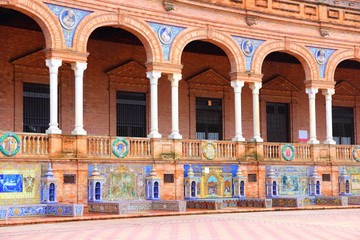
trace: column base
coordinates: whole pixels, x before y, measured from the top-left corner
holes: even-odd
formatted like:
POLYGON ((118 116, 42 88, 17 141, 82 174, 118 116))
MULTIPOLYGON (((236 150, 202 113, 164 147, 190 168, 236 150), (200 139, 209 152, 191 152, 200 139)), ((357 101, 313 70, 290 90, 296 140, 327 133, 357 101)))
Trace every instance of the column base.
POLYGON ((46 134, 62 134, 62 131, 57 127, 50 127, 46 130, 46 134))
POLYGON ((82 128, 76 128, 70 133, 73 135, 87 135, 87 132, 82 128))
POLYGON ((178 133, 180 132, 175 132, 171 133, 168 137, 170 139, 182 139, 182 135, 180 134, 178 133))
POLYGON ((263 142, 263 139, 259 136, 255 136, 249 141, 256 142, 263 142))
POLYGON ((336 142, 331 138, 327 139, 324 141, 324 144, 336 144, 336 142))
POLYGON ((319 142, 315 137, 314 139, 311 139, 306 143, 311 144, 319 144, 319 142))
POLYGON ((147 136, 149 138, 162 138, 162 136, 159 132, 155 131, 150 132, 147 136))
POLYGON ((237 142, 244 142, 245 140, 246 139, 242 136, 234 136, 236 137, 232 138, 232 141, 237 142))

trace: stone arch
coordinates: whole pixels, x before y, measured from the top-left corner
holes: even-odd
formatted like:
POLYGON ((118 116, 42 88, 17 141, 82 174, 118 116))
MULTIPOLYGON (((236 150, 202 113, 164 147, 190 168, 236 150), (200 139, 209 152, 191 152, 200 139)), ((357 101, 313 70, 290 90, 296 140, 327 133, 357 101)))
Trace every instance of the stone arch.
POLYGON ((304 46, 299 45, 295 43, 290 43, 289 45, 284 41, 275 41, 271 42, 265 42, 256 50, 252 65, 253 72, 257 74, 261 74, 262 65, 264 60, 267 55, 273 52, 279 51, 288 53, 292 55, 298 59, 301 63, 303 67, 305 72, 305 76, 306 80, 319 80, 320 76, 320 73, 315 59, 309 50, 304 46))
POLYGON ((231 67, 231 72, 246 72, 245 64, 245 60, 240 48, 234 39, 229 36, 212 29, 194 29, 190 30, 185 30, 180 33, 174 40, 170 54, 170 63, 181 65, 181 56, 184 49, 187 44, 193 41, 200 40, 206 40, 218 46, 225 52, 229 59, 231 67))
POLYGON ((60 49, 65 47, 65 42, 61 26, 56 16, 43 2, 39 1, 18 0, 14 1, 4 0, 0 0, 0 7, 5 7, 13 9, 19 11, 35 20, 42 30, 45 38, 46 48, 49 49, 60 49))
POLYGON ((147 57, 147 62, 162 62, 163 58, 160 41, 159 41, 157 36, 150 26, 144 22, 135 18, 126 15, 121 13, 94 13, 96 14, 91 14, 84 18, 78 27, 74 37, 74 47, 77 51, 82 52, 86 52, 88 40, 92 32, 97 28, 105 26, 118 26, 132 33, 140 39, 144 46, 146 51, 147 57))
POLYGON ((327 76, 327 81, 332 81, 333 83, 335 79, 334 78, 335 72, 337 67, 342 61, 356 58, 354 49, 350 50, 336 51, 328 60, 327 69, 326 67, 325 74, 326 78, 327 76))

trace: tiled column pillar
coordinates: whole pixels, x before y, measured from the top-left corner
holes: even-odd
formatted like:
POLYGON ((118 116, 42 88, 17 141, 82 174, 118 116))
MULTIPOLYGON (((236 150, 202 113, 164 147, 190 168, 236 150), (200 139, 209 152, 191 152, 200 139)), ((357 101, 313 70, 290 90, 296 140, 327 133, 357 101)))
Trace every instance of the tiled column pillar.
POLYGON ((151 104, 151 122, 150 133, 148 134, 148 138, 162 138, 161 134, 159 134, 158 130, 158 80, 161 76, 161 72, 155 71, 150 71, 152 72, 147 72, 147 77, 150 81, 151 104))
POLYGON ((182 135, 180 135, 179 130, 179 112, 178 93, 178 89, 179 81, 181 80, 182 76, 181 74, 171 74, 170 76, 169 74, 169 79, 171 82, 171 92, 172 100, 171 98, 172 110, 172 128, 171 133, 168 137, 171 139, 182 139, 182 135))
POLYGON ((263 142, 263 140, 260 135, 260 117, 259 98, 259 91, 262 86, 262 83, 260 82, 252 82, 254 83, 250 83, 250 88, 252 89, 253 99, 253 139, 252 137, 251 141, 259 142, 263 142))
POLYGON ((242 110, 241 94, 242 88, 244 85, 244 81, 236 80, 235 81, 231 81, 231 85, 234 89, 235 109, 235 137, 231 140, 236 141, 245 141, 245 140, 242 134, 242 110))
POLYGON ((86 135, 87 133, 83 128, 83 75, 84 71, 87 67, 87 63, 81 62, 75 62, 77 63, 72 63, 71 66, 74 72, 75 76, 75 127, 73 131, 71 133, 74 135, 86 135))
POLYGON ((315 103, 316 95, 317 91, 318 93, 318 88, 306 88, 306 93, 308 94, 309 98, 309 110, 310 128, 310 138, 308 142, 310 144, 319 144, 319 142, 316 137, 316 101, 315 103))
POLYGON ((50 120, 49 127, 46 131, 47 134, 60 134, 63 132, 59 129, 58 124, 58 69, 62 64, 62 60, 58 59, 46 59, 46 65, 49 69, 50 77, 50 120))
POLYGON ((322 91, 322 92, 325 97, 326 101, 326 139, 324 143, 325 144, 333 144, 337 143, 333 140, 332 119, 332 96, 335 92, 335 90, 333 89, 326 89, 322 91))

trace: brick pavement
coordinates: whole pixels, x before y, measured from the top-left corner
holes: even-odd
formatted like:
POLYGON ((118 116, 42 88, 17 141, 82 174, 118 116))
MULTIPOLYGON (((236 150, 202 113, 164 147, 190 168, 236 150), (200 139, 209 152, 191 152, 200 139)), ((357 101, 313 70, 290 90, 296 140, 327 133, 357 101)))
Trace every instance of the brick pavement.
POLYGON ((155 240, 170 239, 168 240, 223 239, 229 240, 236 239, 278 239, 360 239, 360 209, 327 209, 325 210, 279 211, 209 214, 169 216, 145 218, 129 218, 95 221, 82 221, 51 224, 45 224, 10 226, 0 228, 0 240, 23 240, 33 239, 37 240, 58 239, 70 240, 75 239, 102 239, 155 240))

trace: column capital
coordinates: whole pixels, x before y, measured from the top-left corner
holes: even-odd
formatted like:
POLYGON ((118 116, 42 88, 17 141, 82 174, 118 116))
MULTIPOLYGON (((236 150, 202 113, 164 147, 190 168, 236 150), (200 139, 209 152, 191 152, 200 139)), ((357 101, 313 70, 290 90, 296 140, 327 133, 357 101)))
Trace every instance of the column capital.
POLYGON ((168 75, 168 79, 171 83, 171 86, 174 87, 178 87, 178 84, 179 82, 182 78, 182 74, 180 73, 172 73, 174 74, 170 74, 168 75))
POLYGON ((324 89, 322 90, 322 94, 327 97, 327 96, 331 96, 330 97, 334 94, 335 94, 335 89, 331 88, 333 89, 328 88, 330 89, 324 89))
POLYGON ((315 98, 315 96, 318 92, 318 88, 312 87, 310 88, 306 88, 306 90, 305 90, 308 95, 309 95, 309 99, 314 98, 315 98))
POLYGON ((60 59, 50 58, 45 60, 46 64, 46 65, 49 69, 50 73, 58 73, 58 69, 62 64, 62 60, 60 59))
POLYGON ((75 77, 80 76, 78 77, 83 76, 83 73, 84 71, 87 67, 87 63, 85 62, 74 62, 76 63, 72 63, 71 66, 72 70, 74 71, 75 77))
POLYGON ((252 89, 254 95, 255 94, 259 94, 259 91, 262 86, 262 83, 260 82, 253 82, 249 84, 249 88, 252 89))
POLYGON ((150 80, 150 84, 152 85, 156 85, 158 84, 158 80, 161 76, 161 72, 157 71, 148 71, 150 72, 146 72, 146 77, 150 80))
POLYGON ((244 85, 245 81, 238 80, 235 80, 231 81, 231 87, 235 88, 234 89, 234 92, 237 93, 241 93, 242 88, 244 85))

